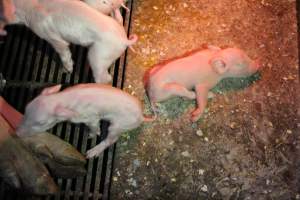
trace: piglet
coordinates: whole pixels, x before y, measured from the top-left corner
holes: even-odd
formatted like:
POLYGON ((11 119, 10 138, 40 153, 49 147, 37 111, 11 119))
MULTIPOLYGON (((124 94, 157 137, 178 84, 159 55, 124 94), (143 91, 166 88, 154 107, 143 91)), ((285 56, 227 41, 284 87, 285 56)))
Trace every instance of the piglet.
POLYGON ((143 116, 141 103, 138 99, 119 89, 107 85, 92 83, 90 84, 81 84, 71 87, 59 92, 61 85, 54 86, 44 89, 40 95, 34 99, 26 106, 24 118, 17 130, 17 135, 21 137, 42 132, 51 128, 57 123, 64 121, 69 121, 75 123, 85 123, 89 128, 91 136, 98 135, 100 134, 99 122, 102 119, 110 121, 109 132, 106 139, 87 152, 87 157, 89 158, 97 156, 109 146, 116 142, 122 132, 138 127, 143 121, 152 121, 152 118, 148 118, 143 116))
POLYGON ((242 50, 235 48, 220 49, 219 47, 212 46, 208 46, 208 48, 204 50, 198 50, 156 65, 145 73, 144 80, 144 85, 152 107, 155 112, 157 111, 155 103, 167 100, 172 97, 178 96, 197 100, 197 108, 191 112, 191 120, 195 122, 200 118, 206 106, 209 90, 215 86, 220 81, 224 78, 231 77, 246 77, 255 73, 259 68, 258 61, 251 60, 242 50))
POLYGON ((37 35, 50 43, 58 53, 66 70, 71 73, 73 69, 73 61, 71 57, 71 53, 69 48, 69 44, 72 43, 88 47, 88 59, 93 72, 95 82, 100 83, 107 83, 111 81, 112 77, 107 71, 110 66, 125 50, 129 46, 133 45, 137 40, 137 35, 132 35, 128 40, 124 28, 113 19, 97 11, 81 1, 59 0, 12 0, 16 8, 16 18, 15 23, 20 23, 24 24, 33 30, 37 35))
POLYGON ((100 12, 106 15, 109 15, 116 19, 116 20, 119 24, 123 25, 123 19, 120 11, 120 7, 123 7, 127 12, 131 11, 125 6, 124 1, 125 0, 82 0, 86 3, 100 12))

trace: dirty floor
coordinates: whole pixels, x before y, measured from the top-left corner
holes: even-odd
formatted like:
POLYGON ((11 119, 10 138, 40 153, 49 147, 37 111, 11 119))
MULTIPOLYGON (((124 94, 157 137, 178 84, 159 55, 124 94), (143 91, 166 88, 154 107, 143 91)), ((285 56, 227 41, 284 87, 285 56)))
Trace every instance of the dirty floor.
POLYGON ((194 101, 177 98, 159 104, 161 113, 154 123, 145 123, 140 128, 124 134, 118 142, 111 191, 111 199, 133 199, 137 200, 150 199, 194 200, 209 199, 273 199, 277 200, 300 199, 300 139, 299 132, 300 126, 299 91, 297 39, 296 0, 138 0, 134 0, 133 16, 130 31, 139 35, 139 41, 134 47, 138 53, 129 52, 124 90, 139 98, 144 103, 145 115, 151 113, 142 82, 143 73, 156 63, 177 56, 206 44, 211 44, 222 47, 239 47, 246 51, 250 57, 259 59, 262 65, 260 73, 247 79, 232 79, 221 82, 214 90, 215 95, 208 103, 205 113, 197 123, 190 123, 188 113, 195 105, 194 101))

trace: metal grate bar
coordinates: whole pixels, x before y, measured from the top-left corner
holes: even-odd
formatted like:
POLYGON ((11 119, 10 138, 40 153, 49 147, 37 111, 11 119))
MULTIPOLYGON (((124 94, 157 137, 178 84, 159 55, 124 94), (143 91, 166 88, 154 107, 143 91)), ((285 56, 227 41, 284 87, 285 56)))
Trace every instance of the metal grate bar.
POLYGON ((21 34, 23 29, 19 28, 16 30, 16 34, 20 34, 22 36, 17 38, 16 38, 14 42, 12 44, 12 50, 10 55, 9 60, 6 65, 6 67, 7 73, 6 73, 8 77, 13 77, 13 71, 15 71, 14 67, 16 59, 15 58, 19 57, 19 52, 18 50, 22 44, 22 38, 23 34, 21 34))
MULTIPOLYGON (((17 65, 18 66, 22 65, 22 64, 24 61, 26 53, 26 49, 28 49, 28 44, 29 46, 28 39, 29 33, 25 28, 23 29, 22 30, 22 34, 24 34, 24 36, 22 42, 21 44, 20 42, 20 46, 19 48, 20 50, 18 58, 20 59, 16 60, 15 64, 11 67, 13 71, 13 66, 17 65)), ((21 78, 22 71, 23 73, 25 69, 21 67, 20 70, 16 70, 13 77, 12 75, 12 79, 15 80, 19 80, 20 76, 21 78)))
POLYGON ((7 61, 9 58, 10 57, 12 48, 9 47, 12 47, 13 39, 14 36, 13 36, 11 27, 9 27, 7 28, 8 34, 7 39, 0 45, 4 47, 1 52, 2 57, 1 55, 0 59, 1 57, 0 64, 0 69, 3 74, 6 75, 7 67, 6 65, 7 61))
POLYGON ((29 48, 29 52, 27 52, 27 56, 24 58, 26 59, 23 67, 24 69, 24 73, 20 80, 22 81, 26 81, 30 80, 30 76, 33 72, 33 68, 34 64, 35 56, 37 52, 37 47, 36 43, 38 39, 36 35, 34 35, 30 30, 30 35, 29 44, 30 44, 29 48))
MULTIPOLYGON (((112 175, 114 166, 114 160, 116 147, 117 143, 115 143, 115 144, 107 149, 106 152, 108 152, 108 161, 107 165, 111 167, 107 167, 107 173, 106 171, 107 176, 105 178, 105 187, 103 193, 103 199, 105 199, 109 200, 110 198, 110 191, 112 179, 112 175)), ((126 66, 127 50, 120 58, 117 62, 118 69, 116 70, 115 68, 115 74, 117 74, 118 79, 114 79, 113 86, 123 89, 123 88, 125 77, 126 66)), ((130 25, 132 14, 132 13, 134 2, 133 0, 129 1, 127 7, 130 8, 130 13, 128 16, 127 14, 123 12, 124 24, 125 29, 127 33, 128 38, 130 34, 130 25)))

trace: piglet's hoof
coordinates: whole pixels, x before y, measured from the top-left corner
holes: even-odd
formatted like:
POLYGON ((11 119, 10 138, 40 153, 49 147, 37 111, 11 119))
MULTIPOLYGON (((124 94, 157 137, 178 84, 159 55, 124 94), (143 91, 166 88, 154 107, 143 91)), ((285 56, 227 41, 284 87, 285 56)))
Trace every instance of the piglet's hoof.
POLYGON ((196 99, 196 93, 191 91, 190 91, 186 97, 189 99, 194 100, 192 99, 196 99))
POLYGON ((63 62, 63 72, 65 73, 69 73, 70 75, 73 71, 73 61, 71 60, 72 61, 63 62))
POLYGON ((72 178, 84 176, 86 172, 84 165, 86 164, 86 160, 84 156, 79 152, 70 144, 56 136, 48 133, 42 133, 34 135, 20 138, 31 150, 49 169, 52 175, 56 177, 63 178, 72 178))
POLYGON ((203 112, 202 113, 201 109, 194 109, 196 110, 192 110, 190 113, 191 117, 191 121, 194 122, 198 121, 201 116, 203 112))
POLYGON ((71 74, 73 71, 73 69, 68 69, 64 67, 63 68, 63 73, 71 74))
POLYGON ((87 151, 86 154, 86 158, 90 159, 91 158, 100 156, 99 155, 99 154, 97 150, 95 149, 91 149, 87 151))
POLYGON ((26 137, 22 137, 21 139, 35 154, 36 155, 43 160, 47 159, 47 160, 51 159, 61 164, 71 166, 69 165, 74 165, 83 166, 87 163, 83 155, 75 149, 72 145, 68 143, 56 136, 45 132, 43 133, 42 133, 26 137))
MULTIPOLYGON (((23 142, 14 137, 9 136, 0 142, 0 177, 8 184, 16 188, 31 194, 42 195, 55 194, 58 190, 57 186, 51 177, 47 169, 40 160, 35 157, 23 142)), ((0 137, 2 140, 5 135, 1 132, 0 137)))

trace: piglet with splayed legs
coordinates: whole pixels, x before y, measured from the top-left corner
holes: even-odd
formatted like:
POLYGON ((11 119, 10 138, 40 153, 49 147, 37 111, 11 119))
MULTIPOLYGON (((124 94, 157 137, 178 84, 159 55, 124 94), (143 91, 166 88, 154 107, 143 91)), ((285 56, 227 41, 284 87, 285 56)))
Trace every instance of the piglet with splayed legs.
POLYGON ((101 119, 110 121, 110 125, 108 129, 108 135, 106 139, 87 152, 87 157, 90 158, 98 155, 108 147, 117 141, 120 135, 125 131, 136 128, 141 125, 142 122, 155 120, 152 118, 143 117, 142 107, 140 101, 136 98, 121 90, 113 87, 101 84, 79 84, 59 92, 61 86, 59 85, 44 89, 41 94, 30 102, 26 107, 24 117, 16 132, 18 136, 23 137, 32 134, 40 133, 51 128, 57 123, 64 121, 69 121, 75 123, 85 123, 89 128, 91 136, 98 135, 100 134, 99 122, 101 119))
POLYGON ((197 100, 197 107, 191 114, 191 120, 196 121, 200 118, 206 106, 209 90, 213 88, 216 84, 224 78, 231 77, 246 77, 255 73, 259 68, 258 62, 251 59, 247 56, 245 52, 239 49, 235 48, 220 49, 219 47, 212 46, 208 46, 208 48, 204 50, 195 51, 186 55, 156 65, 145 73, 144 80, 144 85, 152 107, 155 112, 158 111, 155 104, 158 102, 164 101, 172 97, 178 96, 197 100))

